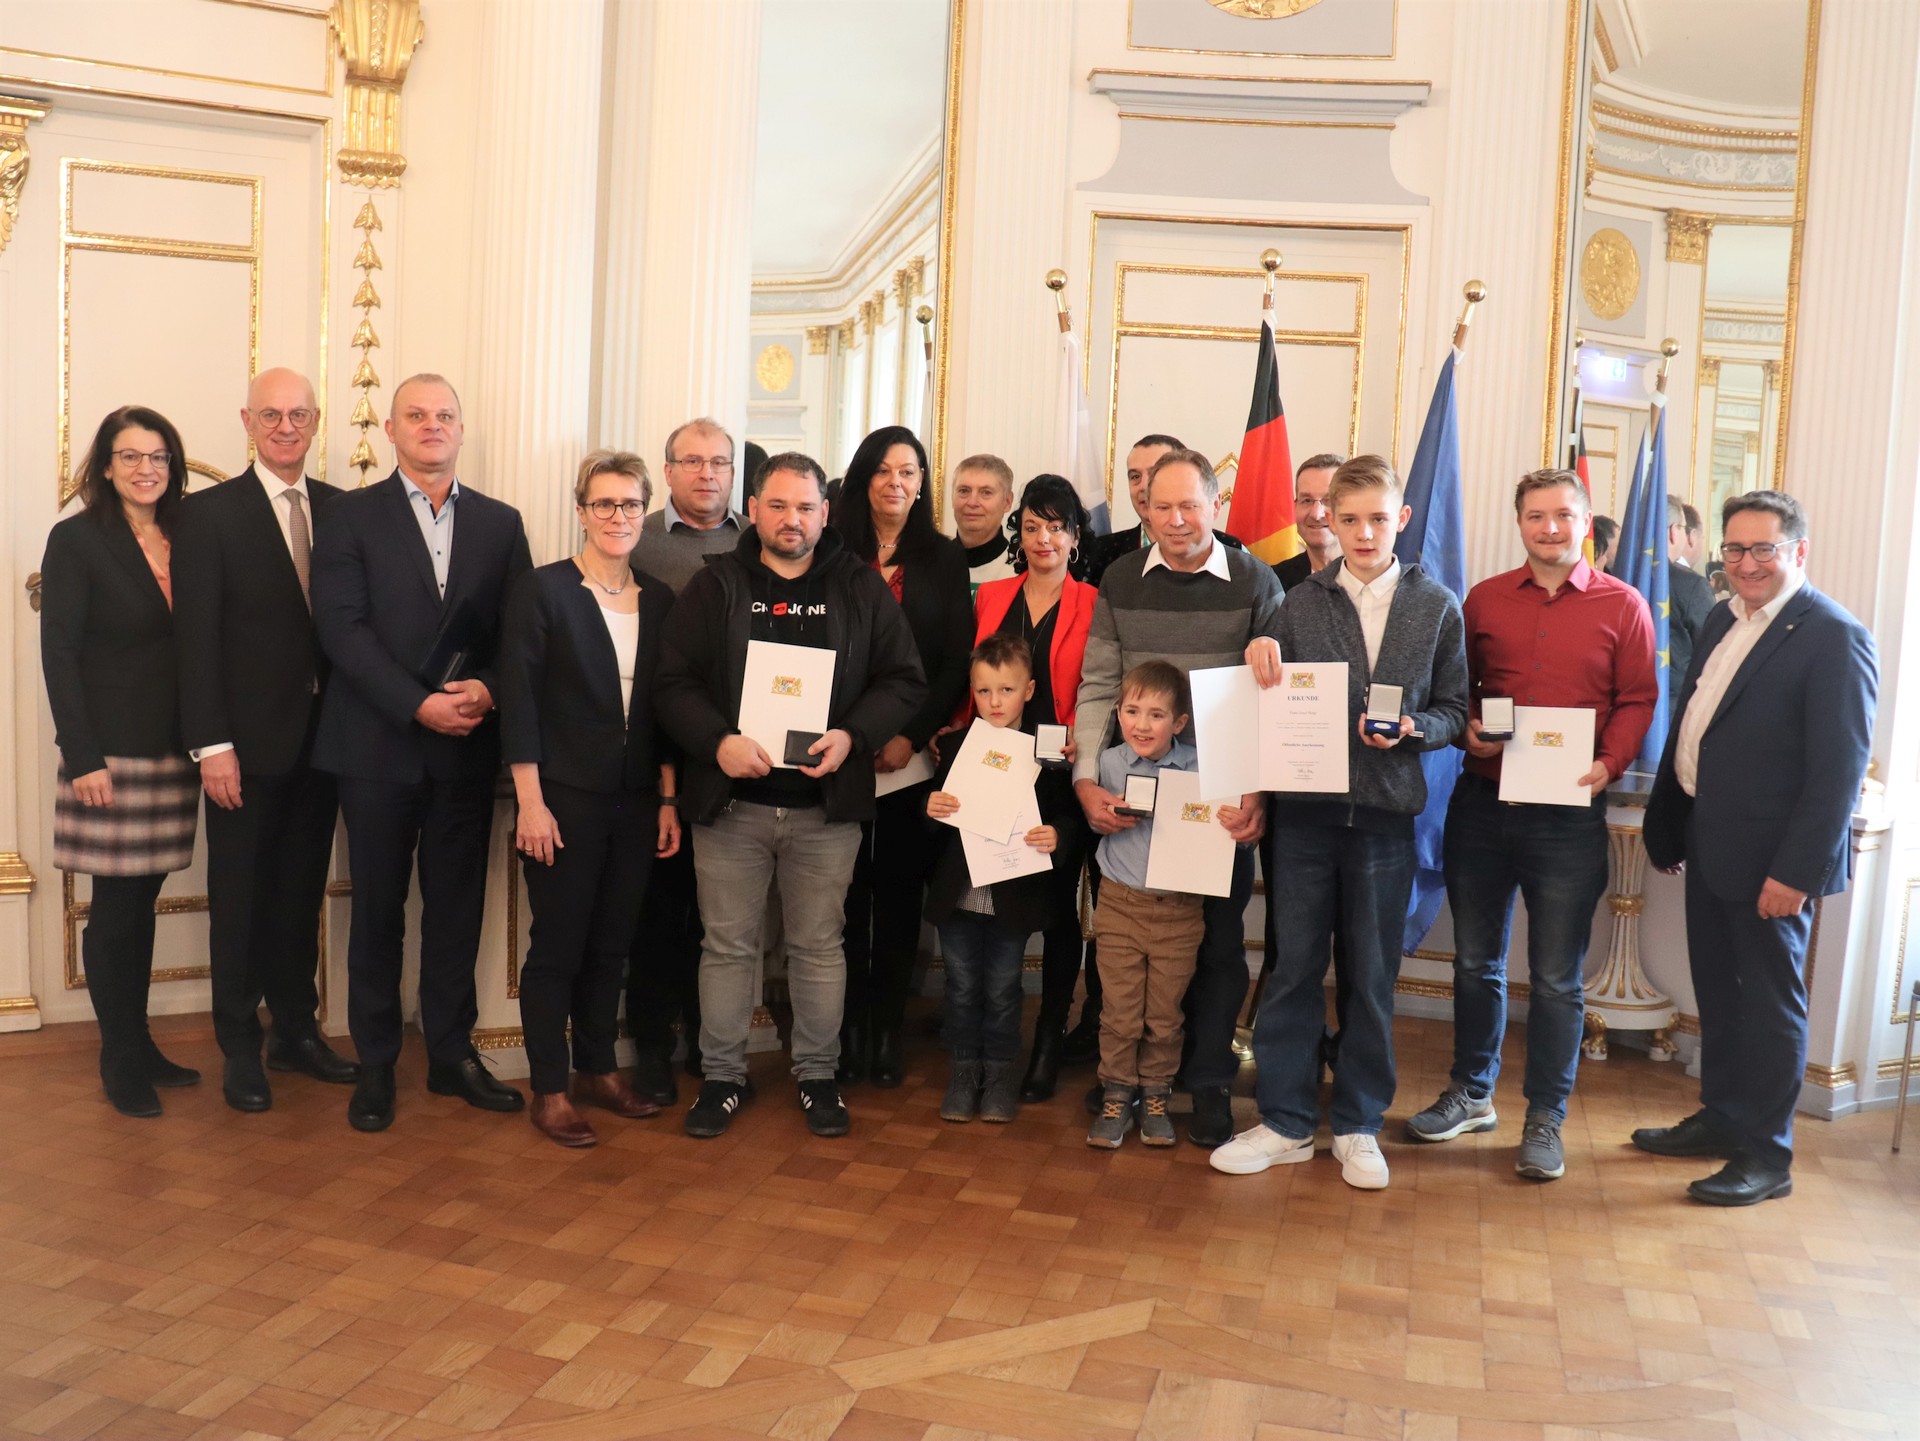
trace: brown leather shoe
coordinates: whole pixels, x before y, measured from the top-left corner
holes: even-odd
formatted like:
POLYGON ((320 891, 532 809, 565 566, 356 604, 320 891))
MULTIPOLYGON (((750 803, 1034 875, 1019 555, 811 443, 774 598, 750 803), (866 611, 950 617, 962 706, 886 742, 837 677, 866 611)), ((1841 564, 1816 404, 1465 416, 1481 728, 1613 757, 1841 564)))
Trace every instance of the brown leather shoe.
POLYGON ((633 1090, 623 1073, 615 1072, 604 1074, 579 1073, 576 1083, 576 1096, 581 1102, 605 1108, 624 1118, 643 1119, 657 1115, 662 1107, 656 1102, 642 1097, 633 1090))
POLYGON ((591 1126, 580 1116, 565 1093, 535 1093, 529 1115, 535 1128, 562 1147, 583 1148, 596 1145, 598 1138, 591 1126))

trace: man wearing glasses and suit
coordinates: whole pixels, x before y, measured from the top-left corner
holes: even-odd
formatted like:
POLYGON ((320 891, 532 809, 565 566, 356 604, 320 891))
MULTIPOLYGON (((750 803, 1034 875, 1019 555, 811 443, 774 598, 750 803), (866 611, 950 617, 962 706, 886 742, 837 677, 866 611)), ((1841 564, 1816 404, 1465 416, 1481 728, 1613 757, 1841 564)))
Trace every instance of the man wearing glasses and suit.
POLYGON ((459 399, 444 377, 420 373, 397 386, 386 430, 398 457, 396 471, 382 483, 343 495, 316 543, 313 570, 314 616, 334 673, 323 707, 314 763, 336 775, 348 836, 353 903, 349 950, 349 1024, 363 1070, 347 1112, 352 1127, 383 1131, 394 1117, 394 1068, 402 1043, 401 981, 406 905, 417 849, 422 901, 418 1012, 429 1058, 427 1089, 491 1111, 519 1111, 525 1096, 491 1077, 471 1043, 477 1010, 474 971, 481 931, 488 844, 500 750, 495 704, 498 637, 505 598, 514 580, 532 566, 520 512, 461 484, 456 473, 463 431, 459 399))
POLYGON ((1645 817, 1644 840, 1651 863, 1669 874, 1684 868, 1688 946, 1701 1026, 1701 1109, 1674 1126, 1635 1130, 1633 1144, 1656 1155, 1725 1158, 1724 1169, 1689 1186, 1693 1200, 1738 1207, 1791 1193, 1792 1122, 1806 1062, 1808 1019, 1805 967, 1816 899, 1845 889, 1851 870, 1850 822, 1868 762, 1878 679, 1874 640, 1856 619, 1805 581, 1809 529, 1802 506, 1786 494, 1763 490, 1731 496, 1724 504, 1722 559, 1734 594, 1710 614, 1700 632, 1645 817))
POLYGON ((241 415, 256 461, 233 479, 185 499, 175 534, 175 618, 184 738, 206 794, 212 1007, 216 1034, 224 1055, 223 1093, 228 1105, 243 1112, 266 1111, 273 1099, 261 1058, 263 1034, 257 1011, 264 998, 273 1021, 266 1066, 337 1084, 353 1084, 359 1068, 332 1052, 316 1028, 318 930, 337 812, 334 778, 310 763, 329 668, 314 629, 309 600, 313 537, 342 498, 342 491, 304 475, 319 416, 311 383, 290 369, 270 369, 253 378, 241 415))

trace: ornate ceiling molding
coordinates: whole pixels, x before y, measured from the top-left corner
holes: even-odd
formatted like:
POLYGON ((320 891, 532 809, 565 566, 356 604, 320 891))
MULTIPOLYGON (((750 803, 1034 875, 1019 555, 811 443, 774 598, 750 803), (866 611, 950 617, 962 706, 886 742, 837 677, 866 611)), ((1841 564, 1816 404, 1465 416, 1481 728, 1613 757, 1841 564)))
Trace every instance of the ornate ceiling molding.
POLYGON ((1162 119, 1233 121, 1252 124, 1309 124, 1389 127, 1408 109, 1427 103, 1432 87, 1428 81, 1234 77, 1097 69, 1088 75, 1091 90, 1112 100, 1123 115, 1162 119))

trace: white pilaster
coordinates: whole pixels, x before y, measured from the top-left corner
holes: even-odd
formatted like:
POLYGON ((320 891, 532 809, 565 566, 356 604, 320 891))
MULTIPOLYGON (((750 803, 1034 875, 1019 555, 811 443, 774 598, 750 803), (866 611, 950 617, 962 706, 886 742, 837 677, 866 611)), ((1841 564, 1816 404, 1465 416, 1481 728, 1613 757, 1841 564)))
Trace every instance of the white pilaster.
POLYGON ((1667 336, 1678 340, 1680 348, 1670 363, 1666 420, 1668 431, 1668 485, 1670 493, 1686 498, 1705 490, 1695 491, 1688 467, 1693 463, 1689 448, 1695 431, 1700 352, 1699 336, 1706 271, 1704 256, 1701 263, 1670 262, 1666 267, 1664 320, 1657 334, 1649 336, 1655 347, 1667 336))
MULTIPOLYGON (((1688 499, 1701 511, 1704 519, 1711 502, 1711 467, 1714 422, 1717 406, 1719 366, 1717 362, 1711 369, 1695 368, 1700 382, 1696 392, 1692 436, 1692 464, 1693 486, 1688 499)), ((1675 453, 1670 447, 1669 457, 1675 453)))
POLYGON ((760 0, 650 4, 624 0, 616 9, 616 56, 607 201, 605 295, 599 430, 608 442, 640 450, 657 471, 666 434, 687 418, 711 414, 739 439, 746 429, 750 342, 751 237, 760 35, 760 0))
POLYGON ((475 258, 471 299, 476 331, 472 377, 464 396, 469 441, 463 468, 482 489, 521 508, 536 565, 571 552, 576 539, 571 500, 572 474, 587 446, 592 367, 593 281, 603 21, 602 0, 522 0, 512 5, 488 5, 482 52, 480 163, 472 224, 475 258))

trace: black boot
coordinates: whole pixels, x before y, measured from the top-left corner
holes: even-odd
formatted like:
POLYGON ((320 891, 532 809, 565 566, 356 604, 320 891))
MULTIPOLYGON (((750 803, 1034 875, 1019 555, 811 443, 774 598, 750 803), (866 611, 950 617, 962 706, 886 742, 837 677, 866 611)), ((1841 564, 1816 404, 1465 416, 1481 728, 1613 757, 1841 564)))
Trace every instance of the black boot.
POLYGON ((877 1088, 894 1088, 901 1084, 904 1077, 900 1028, 896 1025, 877 1028, 874 1037, 869 1079, 877 1088))
POLYGON ((1091 994, 1083 1002, 1078 1022, 1064 1037, 1061 1048, 1060 1061, 1066 1065, 1079 1065, 1097 1062, 1100 1052, 1101 997, 1091 994))
POLYGON ((1064 1022, 1042 1015, 1036 1025, 1035 1038, 1028 1070, 1020 1092, 1020 1100, 1025 1103, 1043 1102, 1052 1098, 1057 1088, 1058 1074, 1066 1032, 1064 1022))
POLYGON ((840 1059, 835 1075, 836 1081, 843 1086, 863 1083, 867 1079, 869 1062, 866 1025, 863 1019, 850 1018, 843 1025, 840 1036, 840 1059))
POLYGON ((120 1114, 136 1118, 151 1118, 162 1115, 162 1108, 153 1083, 146 1071, 145 1056, 130 1056, 122 1050, 108 1051, 103 1049, 99 1068, 104 1090, 109 1101, 120 1114))

